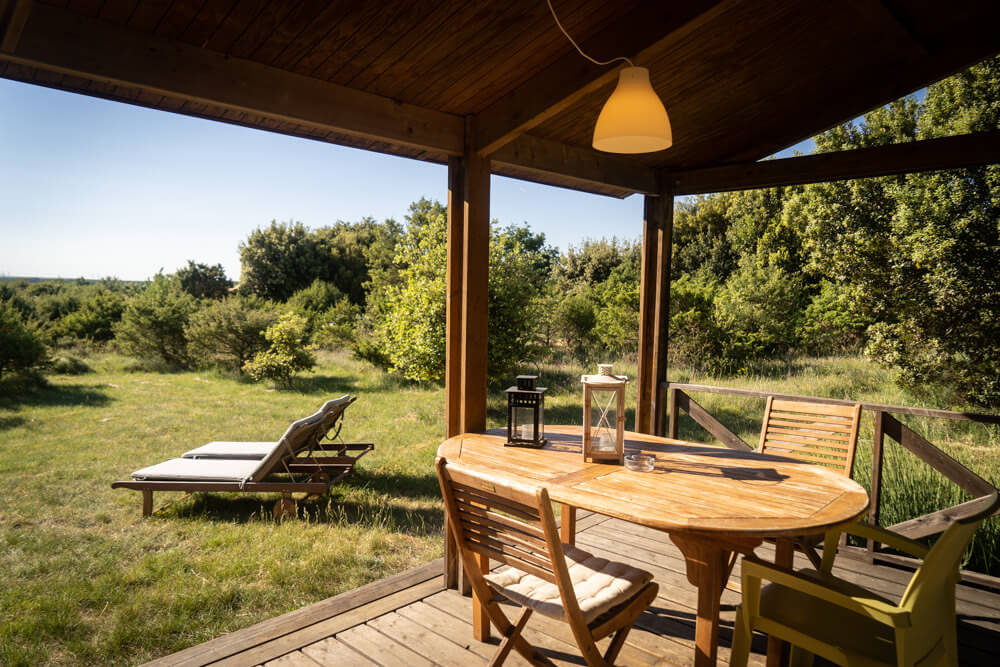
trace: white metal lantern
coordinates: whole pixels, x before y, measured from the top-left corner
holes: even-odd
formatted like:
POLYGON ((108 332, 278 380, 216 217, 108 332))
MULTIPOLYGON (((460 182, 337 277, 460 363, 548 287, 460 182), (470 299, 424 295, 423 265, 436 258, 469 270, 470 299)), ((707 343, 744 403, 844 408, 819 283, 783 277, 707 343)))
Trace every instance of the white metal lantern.
POLYGON ((622 463, 624 456, 625 394, 628 377, 611 375, 611 364, 600 364, 598 375, 585 375, 580 378, 584 388, 583 451, 584 460, 590 462, 613 462, 622 463))

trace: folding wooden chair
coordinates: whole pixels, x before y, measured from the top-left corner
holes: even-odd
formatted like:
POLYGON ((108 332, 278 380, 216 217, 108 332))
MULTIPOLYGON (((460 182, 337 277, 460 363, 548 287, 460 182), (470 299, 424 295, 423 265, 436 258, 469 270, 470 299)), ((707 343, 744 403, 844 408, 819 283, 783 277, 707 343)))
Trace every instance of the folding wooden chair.
POLYGON ((456 539, 463 565, 478 599, 485 604, 488 616, 503 637, 490 665, 501 665, 513 648, 532 664, 553 664, 522 638, 521 632, 533 611, 567 622, 588 666, 613 664, 636 618, 651 604, 659 590, 650 573, 625 564, 598 557, 573 546, 561 543, 547 491, 543 488, 507 481, 487 473, 437 459, 437 471, 447 510, 449 527, 456 539), (506 617, 497 601, 503 597, 524 607, 514 623, 506 617), (482 557, 499 561, 508 567, 485 574, 479 564, 482 557), (603 657, 594 642, 614 634, 603 657))

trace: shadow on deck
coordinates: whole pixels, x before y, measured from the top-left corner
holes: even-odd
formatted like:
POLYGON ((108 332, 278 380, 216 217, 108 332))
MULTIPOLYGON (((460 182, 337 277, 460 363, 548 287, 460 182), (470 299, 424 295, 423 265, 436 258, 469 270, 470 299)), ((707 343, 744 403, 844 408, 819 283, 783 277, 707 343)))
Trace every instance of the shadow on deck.
MULTIPOLYGON (((442 561, 436 561, 154 661, 154 665, 265 665, 276 667, 331 665, 486 665, 496 648, 497 638, 486 644, 472 639, 472 600, 443 587, 442 561)), ((622 665, 692 664, 694 653, 694 620, 697 592, 686 580, 683 558, 665 533, 594 514, 580 517, 577 543, 591 552, 634 563, 652 572, 661 590, 652 607, 640 617, 617 661, 622 665)), ((960 584, 957 592, 959 654, 961 665, 996 665, 1000 643, 1000 594, 960 584)), ((566 624, 535 614, 525 629, 525 637, 558 664, 584 665, 566 624)), ((842 558, 834 572, 875 591, 898 598, 911 574, 904 570, 842 558)), ((722 597, 719 663, 728 663, 735 609, 741 598, 738 564, 722 597)), ((766 639, 756 636, 750 663, 763 666, 766 639)), ((517 654, 510 655, 507 665, 528 664, 517 654)), ((809 563, 797 553, 797 568, 809 563)), ((767 558, 767 544, 757 552, 767 558)))

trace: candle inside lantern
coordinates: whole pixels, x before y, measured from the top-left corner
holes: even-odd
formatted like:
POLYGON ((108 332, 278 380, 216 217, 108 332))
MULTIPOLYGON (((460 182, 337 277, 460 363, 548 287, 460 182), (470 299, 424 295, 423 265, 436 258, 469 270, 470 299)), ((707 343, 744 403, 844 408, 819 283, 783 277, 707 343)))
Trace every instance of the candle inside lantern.
POLYGON ((594 450, 605 451, 613 451, 615 448, 614 442, 610 435, 606 432, 601 432, 595 440, 593 447, 594 450))
POLYGON ((524 424, 520 426, 520 439, 530 441, 534 439, 534 429, 533 424, 524 424))

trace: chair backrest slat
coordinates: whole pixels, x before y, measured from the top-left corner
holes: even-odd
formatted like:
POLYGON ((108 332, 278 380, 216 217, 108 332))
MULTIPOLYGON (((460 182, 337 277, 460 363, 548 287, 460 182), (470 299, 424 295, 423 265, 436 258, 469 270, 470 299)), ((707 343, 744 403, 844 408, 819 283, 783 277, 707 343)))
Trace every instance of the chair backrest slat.
POLYGON ((495 513, 475 507, 465 507, 460 519, 464 525, 471 529, 487 531, 495 531, 508 535, 511 540, 537 550, 543 550, 547 548, 543 534, 539 536, 538 531, 527 525, 495 513))
POLYGON ((442 491, 450 516, 450 523, 461 548, 487 557, 538 577, 550 583, 557 584, 557 576, 553 564, 552 550, 546 537, 545 522, 554 522, 551 506, 545 507, 539 500, 536 490, 493 478, 486 473, 439 462, 438 468, 442 491))
POLYGON ((758 450, 762 453, 771 453, 813 464, 834 468, 848 476, 851 474, 860 421, 861 404, 843 405, 782 400, 768 397, 758 450))
POLYGON ((470 504, 483 503, 489 503, 489 506, 519 519, 524 522, 538 522, 541 518, 536 508, 519 503, 510 501, 498 496, 456 483, 453 487, 456 498, 470 504))

